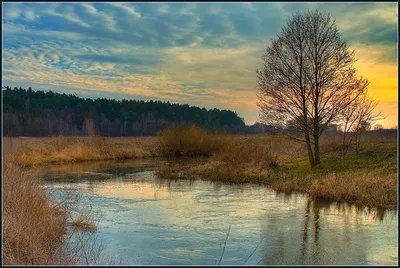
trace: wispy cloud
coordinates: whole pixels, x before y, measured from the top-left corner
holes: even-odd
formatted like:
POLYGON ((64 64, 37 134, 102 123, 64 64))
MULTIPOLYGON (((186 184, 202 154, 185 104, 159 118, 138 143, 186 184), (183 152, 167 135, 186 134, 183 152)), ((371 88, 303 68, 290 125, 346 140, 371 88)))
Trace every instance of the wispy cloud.
MULTIPOLYGON (((397 104, 397 3, 222 3, 122 3, 3 3, 3 85, 32 86, 36 89, 49 89, 70 92, 85 96, 104 96, 116 98, 130 98, 167 100, 201 106, 234 109, 250 123, 256 121, 257 113, 255 89, 256 81, 255 69, 262 67, 261 56, 271 37, 277 34, 290 14, 309 9, 319 9, 329 11, 336 17, 338 26, 344 37, 356 51, 360 73, 371 79, 371 95, 383 102, 392 102, 391 109, 397 104), (372 71, 384 69, 384 73, 372 71)), ((385 122, 390 126, 397 122, 397 114, 388 110, 389 117, 385 122)))

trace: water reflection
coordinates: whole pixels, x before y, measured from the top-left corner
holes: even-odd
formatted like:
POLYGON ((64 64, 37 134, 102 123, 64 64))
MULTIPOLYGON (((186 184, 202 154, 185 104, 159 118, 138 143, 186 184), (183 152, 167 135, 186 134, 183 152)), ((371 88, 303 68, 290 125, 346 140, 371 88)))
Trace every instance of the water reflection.
POLYGON ((393 212, 311 200, 306 195, 296 194, 279 194, 268 188, 255 185, 233 185, 204 181, 160 180, 154 174, 151 161, 131 161, 125 162, 91 163, 87 165, 48 169, 43 175, 49 188, 54 192, 66 186, 82 193, 82 206, 92 206, 102 212, 99 235, 107 245, 106 250, 114 253, 122 260, 122 264, 155 264, 182 265, 187 264, 214 265, 220 258, 228 226, 232 226, 221 265, 242 265, 247 258, 246 265, 263 264, 397 264, 397 214, 393 212), (140 259, 132 258, 139 255, 140 259))
POLYGON ((276 219, 270 215, 266 216, 267 223, 264 228, 265 235, 271 237, 273 233, 278 233, 277 237, 262 249, 267 253, 263 257, 262 263, 266 265, 277 264, 319 264, 323 265, 346 264, 377 264, 396 265, 398 257, 397 251, 397 214, 392 211, 385 211, 374 209, 362 208, 345 204, 338 204, 307 199, 304 205, 300 228, 296 229, 296 221, 290 221, 294 218, 287 217, 284 224, 291 225, 282 232, 278 223, 282 224, 282 220, 276 219), (301 244, 296 238, 296 230, 300 231, 301 244))

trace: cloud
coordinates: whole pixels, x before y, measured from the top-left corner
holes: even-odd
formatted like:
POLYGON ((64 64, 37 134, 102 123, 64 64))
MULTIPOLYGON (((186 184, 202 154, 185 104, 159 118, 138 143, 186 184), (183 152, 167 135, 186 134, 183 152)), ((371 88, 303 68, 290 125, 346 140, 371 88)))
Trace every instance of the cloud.
POLYGON ((141 18, 141 17, 140 13, 136 12, 134 8, 132 6, 128 6, 123 3, 109 3, 107 4, 111 5, 119 16, 119 18, 124 17, 127 19, 131 19, 136 20, 141 18))
POLYGON ((370 78, 372 95, 382 101, 390 101, 397 96, 397 3, 192 3, 107 3, 3 3, 3 84, 34 86, 38 89, 49 89, 75 92, 88 96, 112 96, 116 98, 129 97, 143 99, 167 100, 201 106, 234 109, 251 124, 256 119, 257 113, 255 90, 256 79, 255 70, 262 67, 261 56, 272 38, 278 33, 288 17, 295 12, 317 9, 328 11, 336 17, 338 27, 343 36, 356 51, 360 73, 370 78), (384 73, 371 71, 384 69, 384 73))

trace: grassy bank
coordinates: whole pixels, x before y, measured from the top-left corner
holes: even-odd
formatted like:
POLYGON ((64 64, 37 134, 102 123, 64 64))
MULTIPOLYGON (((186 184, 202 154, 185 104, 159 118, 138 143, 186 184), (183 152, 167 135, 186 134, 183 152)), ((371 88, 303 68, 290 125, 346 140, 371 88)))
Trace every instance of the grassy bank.
POLYGON ((213 135, 196 127, 172 127, 160 133, 158 137, 128 138, 72 137, 36 138, 8 138, 5 145, 12 149, 25 148, 18 156, 18 163, 23 166, 32 166, 47 163, 60 163, 97 160, 139 158, 162 156, 172 157, 169 163, 160 164, 157 169, 158 176, 165 178, 203 179, 239 183, 249 182, 269 185, 278 191, 289 192, 295 191, 306 193, 315 198, 337 201, 342 201, 382 208, 397 208, 397 144, 396 137, 385 137, 379 135, 379 139, 365 135, 358 153, 352 147, 344 157, 340 136, 325 137, 321 142, 321 165, 314 169, 310 168, 304 144, 295 140, 272 135, 213 135), (191 161, 176 161, 183 157, 196 158, 191 161))
POLYGON ((5 155, 3 165, 3 245, 2 256, 3 264, 10 265, 36 265, 40 264, 45 265, 53 264, 65 265, 74 264, 74 260, 70 257, 68 252, 60 251, 62 245, 67 223, 67 214, 50 203, 40 186, 39 182, 27 173, 22 171, 13 161, 11 156, 5 155))
POLYGON ((4 138, 3 141, 8 150, 19 151, 17 159, 18 164, 25 167, 30 167, 43 164, 56 163, 61 163, 88 161, 129 159, 146 158, 155 155, 155 138, 107 138, 95 136, 96 137, 64 137, 32 138, 25 137, 15 138, 4 138))
POLYGON ((169 163, 160 164, 157 170, 157 175, 164 178, 175 179, 202 179, 227 182, 242 183, 252 182, 270 186, 279 191, 308 193, 311 197, 333 201, 346 202, 375 207, 393 209, 397 208, 397 142, 391 138, 387 140, 372 140, 368 138, 361 143, 359 153, 351 147, 345 157, 340 143, 342 137, 338 136, 327 137, 321 142, 322 160, 321 165, 314 169, 310 168, 304 146, 301 142, 277 136, 258 135, 250 136, 243 135, 233 136, 224 136, 224 145, 213 151, 208 158, 189 161, 173 161, 169 163))
MULTIPOLYGON (((96 224, 90 220, 86 214, 80 212, 75 220, 71 215, 72 210, 76 212, 76 208, 63 205, 63 199, 58 203, 50 200, 37 175, 41 171, 23 168, 17 158, 30 146, 38 146, 43 143, 36 144, 28 142, 28 147, 24 145, 25 139, 21 140, 11 143, 11 139, 3 139, 3 182, 2 186, 3 202, 2 222, 3 226, 3 238, 2 263, 6 265, 76 265, 83 254, 91 258, 89 264, 96 261, 93 251, 94 245, 91 240, 97 229, 96 224), (72 249, 67 248, 71 237, 77 233, 83 239, 77 242, 77 246, 72 249), (72 232, 66 233, 69 225, 74 228, 72 232), (83 233, 90 231, 88 235, 83 233)), ((71 196, 66 192, 67 201, 73 201, 71 196)))

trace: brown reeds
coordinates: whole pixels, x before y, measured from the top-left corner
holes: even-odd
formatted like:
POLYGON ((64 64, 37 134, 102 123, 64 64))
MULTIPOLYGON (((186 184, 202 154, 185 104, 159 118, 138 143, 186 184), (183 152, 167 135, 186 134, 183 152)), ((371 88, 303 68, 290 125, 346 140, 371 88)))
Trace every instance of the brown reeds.
POLYGON ((389 208, 393 209, 397 208, 397 177, 395 173, 389 174, 373 171, 361 172, 338 174, 333 173, 326 176, 325 178, 313 181, 310 191, 310 195, 315 198, 324 199, 332 201, 345 202, 349 202, 372 207, 385 208, 389 208))
POLYGON ((196 156, 209 156, 213 153, 217 151, 224 146, 223 141, 218 135, 211 135, 208 131, 201 129, 195 125, 189 126, 172 126, 160 131, 159 136, 158 151, 161 155, 178 157, 185 156, 191 157, 196 156))
POLYGON ((257 137, 249 142, 241 136, 223 135, 211 135, 205 131, 200 129, 195 126, 189 128, 181 127, 175 127, 168 129, 160 135, 160 146, 163 153, 167 155, 184 156, 209 156, 208 161, 195 161, 190 164, 179 162, 159 165, 157 173, 160 177, 169 178, 176 178, 184 176, 188 178, 202 178, 219 181, 242 182, 255 182, 266 176, 271 168, 278 167, 277 158, 272 151, 269 143, 264 140, 257 137))
POLYGON ((89 231, 94 232, 98 229, 97 228, 96 224, 92 221, 87 218, 89 217, 84 216, 80 216, 80 217, 72 222, 72 226, 76 229, 80 229, 89 231))
MULTIPOLYGON (((218 149, 210 153, 210 157, 206 159, 188 162, 160 163, 156 172, 159 177, 173 179, 179 178, 190 179, 201 179, 239 183, 250 182, 269 185, 280 192, 298 192, 309 193, 312 197, 375 207, 392 208, 397 208, 397 182, 396 141, 362 141, 362 151, 357 154, 352 153, 344 157, 341 135, 325 136, 321 143, 324 161, 318 168, 312 169, 307 165, 307 156, 301 143, 275 136, 257 135, 253 136, 239 135, 219 135, 221 145, 218 149)), ((180 135, 173 135, 171 130, 168 136, 170 147, 169 152, 173 152, 173 145, 182 146, 181 140, 191 140, 184 135, 190 135, 190 132, 179 131, 180 129, 174 129, 180 135)))
POLYGON ((62 244, 67 222, 67 216, 65 212, 57 208, 50 203, 39 183, 26 172, 22 171, 14 162, 11 156, 5 155, 3 163, 3 245, 2 256, 3 264, 10 265, 23 265, 30 264, 34 265, 43 264, 73 264, 73 260, 68 257, 68 253, 58 251, 62 244))
POLYGON ((49 138, 48 142, 34 148, 21 152, 18 157, 17 160, 19 164, 25 167, 29 167, 45 163, 62 163, 88 161, 105 160, 133 159, 149 157, 152 153, 138 146, 130 144, 120 144, 113 142, 111 142, 105 138, 97 136, 93 136, 91 137, 59 137, 49 138))

